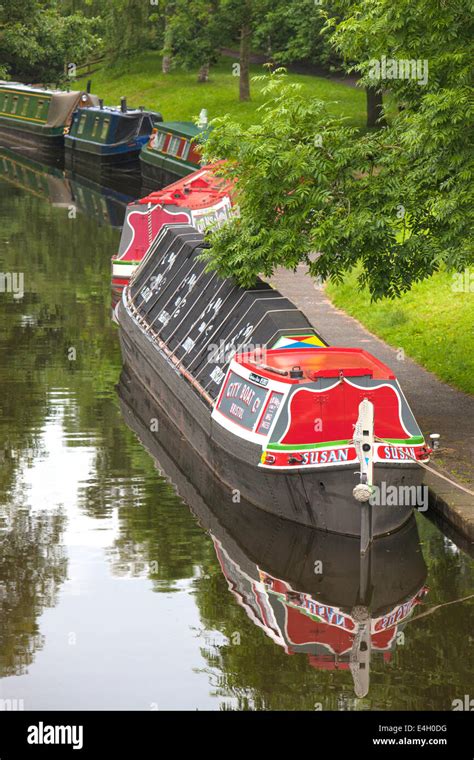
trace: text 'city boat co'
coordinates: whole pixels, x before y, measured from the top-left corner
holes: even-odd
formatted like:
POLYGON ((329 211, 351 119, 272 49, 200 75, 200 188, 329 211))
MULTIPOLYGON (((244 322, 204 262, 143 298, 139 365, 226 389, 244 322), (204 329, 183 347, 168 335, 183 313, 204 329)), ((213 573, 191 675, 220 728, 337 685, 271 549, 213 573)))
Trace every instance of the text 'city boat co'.
POLYGON ((228 488, 230 496, 241 497, 260 508, 293 521, 342 534, 375 537, 397 529, 409 519, 414 506, 405 502, 396 505, 366 502, 376 485, 399 489, 422 482, 422 470, 416 462, 427 460, 430 453, 396 378, 387 366, 362 349, 329 347, 296 306, 269 285, 260 281, 248 291, 208 270, 203 256, 206 245, 203 235, 189 224, 164 225, 123 293, 116 312, 124 361, 154 396, 164 415, 172 415, 182 435, 199 452, 203 464, 228 488))

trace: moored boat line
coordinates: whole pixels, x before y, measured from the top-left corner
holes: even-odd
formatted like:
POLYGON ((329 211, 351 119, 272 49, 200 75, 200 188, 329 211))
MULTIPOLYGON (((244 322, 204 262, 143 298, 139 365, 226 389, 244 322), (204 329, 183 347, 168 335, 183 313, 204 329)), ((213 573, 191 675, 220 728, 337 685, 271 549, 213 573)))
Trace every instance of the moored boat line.
POLYGON ((207 117, 198 124, 182 121, 163 121, 162 114, 143 108, 128 108, 124 97, 118 107, 104 105, 102 100, 88 92, 51 89, 16 82, 0 81, 0 139, 10 147, 32 146, 46 156, 64 156, 67 168, 100 179, 103 173, 109 176, 119 172, 126 171, 141 179, 148 190, 154 190, 191 173, 200 167, 202 161, 198 142, 206 137, 207 117))
MULTIPOLYGON (((153 366, 152 386, 163 377, 162 358, 184 382, 183 412, 201 404, 197 418, 205 412, 217 437, 201 447, 203 456, 221 464, 214 469, 220 478, 225 468, 238 479, 244 472, 248 499, 260 507, 308 525, 350 535, 365 535, 365 540, 401 527, 414 505, 399 503, 397 510, 382 504, 356 512, 344 504, 350 496, 365 503, 379 484, 395 489, 422 482, 417 462, 427 462, 430 452, 393 374, 373 357, 361 350, 329 347, 292 303, 260 281, 254 291, 246 291, 208 271, 202 259, 205 244, 200 233, 211 225, 225 222, 232 214, 232 186, 215 175, 213 167, 205 167, 161 190, 152 192, 128 207, 120 249, 113 261, 113 289, 116 297, 134 276, 116 314, 122 329, 124 355, 133 345, 153 366), (221 462, 229 452, 242 446, 238 463, 221 462), (155 354, 142 337, 153 343, 155 354)), ((87 168, 134 168, 140 151, 150 155, 156 168, 187 174, 200 154, 192 139, 205 136, 206 122, 189 130, 180 122, 163 122, 161 115, 128 108, 123 98, 120 109, 86 101, 86 93, 81 101, 82 108, 72 108, 64 133, 67 166, 87 173, 87 168)), ((64 116, 72 94, 64 92, 53 112, 64 116)))

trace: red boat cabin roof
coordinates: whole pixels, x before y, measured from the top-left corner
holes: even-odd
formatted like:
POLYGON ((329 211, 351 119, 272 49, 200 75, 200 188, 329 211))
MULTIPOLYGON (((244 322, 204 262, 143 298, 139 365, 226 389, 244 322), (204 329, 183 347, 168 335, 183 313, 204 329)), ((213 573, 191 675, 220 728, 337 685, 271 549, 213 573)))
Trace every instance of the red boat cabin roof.
POLYGON ((253 352, 236 355, 236 361, 251 371, 257 370, 258 374, 285 382, 294 383, 304 383, 322 377, 337 377, 342 373, 345 377, 369 375, 376 379, 395 379, 393 372, 374 356, 362 349, 356 348, 322 347, 303 349, 282 349, 266 350, 263 357, 253 352))
POLYGON ((202 167, 197 171, 167 186, 161 190, 154 191, 137 202, 141 204, 161 204, 181 206, 191 209, 206 208, 214 204, 221 198, 231 193, 232 183, 224 178, 215 176, 214 171, 220 162, 202 167))

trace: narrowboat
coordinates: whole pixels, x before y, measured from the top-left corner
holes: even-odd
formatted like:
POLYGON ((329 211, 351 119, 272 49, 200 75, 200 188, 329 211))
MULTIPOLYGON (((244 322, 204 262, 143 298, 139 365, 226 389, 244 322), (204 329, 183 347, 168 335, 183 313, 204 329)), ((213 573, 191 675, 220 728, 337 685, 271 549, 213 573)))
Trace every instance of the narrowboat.
POLYGON ((172 184, 161 190, 153 192, 129 205, 127 209, 118 253, 112 257, 112 285, 113 301, 117 300, 125 286, 157 235, 166 223, 183 223, 192 225, 201 232, 214 225, 221 225, 231 216, 232 208, 231 183, 215 174, 217 164, 207 166, 172 184))
POLYGON ((364 556, 360 552, 357 538, 337 535, 291 522, 256 508, 245 500, 235 503, 228 489, 203 466, 199 452, 184 439, 172 416, 163 414, 155 398, 145 389, 135 373, 125 365, 117 389, 123 418, 153 459, 159 472, 170 480, 178 493, 211 537, 222 572, 235 599, 255 625, 288 654, 304 656, 315 669, 350 671, 357 697, 365 696, 369 689, 370 663, 376 659, 389 663, 403 627, 428 592, 425 585, 427 570, 420 547, 416 521, 413 514, 402 528, 390 535, 377 538, 364 556), (158 426, 149 424, 151 420, 158 420, 158 426))
POLYGON ((99 100, 95 96, 83 91, 71 91, 49 90, 13 82, 0 81, 0 139, 4 145, 11 147, 22 146, 31 146, 44 154, 54 153, 64 148, 64 135, 70 127, 74 112, 86 107, 94 106, 99 100))
POLYGON ((158 187, 162 187, 199 169, 201 164, 201 156, 199 148, 199 141, 204 139, 208 129, 207 122, 203 121, 200 126, 191 122, 171 121, 156 123, 150 138, 141 150, 140 157, 142 179, 145 189, 154 189, 158 187))
POLYGON ((124 361, 154 396, 163 414, 172 414, 182 437, 200 453, 202 464, 235 495, 272 514, 319 529, 360 537, 364 552, 372 539, 398 529, 411 517, 423 475, 419 462, 428 460, 430 451, 392 370, 363 349, 328 346, 297 307, 266 283, 259 280, 253 289, 246 290, 208 270, 204 256, 206 243, 203 235, 190 225, 165 225, 134 274, 115 310, 124 361), (371 500, 376 490, 392 498, 371 500))
POLYGON ((105 107, 101 99, 99 105, 75 112, 69 131, 65 138, 65 162, 68 169, 80 172, 85 171, 99 174, 108 168, 135 171, 139 176, 139 165, 138 160, 141 149, 149 140, 154 124, 163 118, 159 114, 148 112, 143 109, 128 109, 126 99, 122 97, 120 107, 105 107))

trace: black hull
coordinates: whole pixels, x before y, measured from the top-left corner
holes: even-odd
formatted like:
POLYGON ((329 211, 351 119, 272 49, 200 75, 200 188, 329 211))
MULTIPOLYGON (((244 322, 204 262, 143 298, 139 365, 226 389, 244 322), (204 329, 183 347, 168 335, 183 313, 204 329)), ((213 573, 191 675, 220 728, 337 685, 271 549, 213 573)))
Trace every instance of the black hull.
MULTIPOLYGON (((352 497, 352 489, 359 481, 354 468, 338 469, 328 468, 315 471, 271 472, 258 467, 261 451, 258 445, 237 438, 212 420, 210 410, 141 330, 120 301, 117 311, 123 359, 155 400, 158 420, 170 416, 180 434, 199 454, 202 468, 209 471, 210 476, 219 480, 228 493, 229 509, 238 509, 238 491, 243 500, 269 513, 313 528, 351 536, 361 536, 361 509, 369 510, 372 537, 382 536, 400 528, 412 515, 412 507, 362 506, 352 497)), ((375 483, 384 482, 388 485, 414 485, 421 482, 420 468, 377 465, 375 469, 375 483)))
POLYGON ((66 149, 64 161, 66 170, 78 178, 83 177, 100 186, 105 185, 109 188, 127 195, 132 199, 141 195, 141 178, 138 158, 115 161, 106 161, 98 155, 82 153, 66 149))
POLYGON ((426 580, 426 566, 420 549, 418 533, 414 514, 396 533, 376 539, 367 555, 361 557, 359 538, 338 535, 313 529, 269 514, 243 500, 238 504, 233 504, 226 489, 203 464, 198 452, 186 443, 170 417, 163 417, 158 432, 151 431, 149 421, 157 414, 157 407, 153 397, 144 389, 136 375, 126 367, 122 371, 117 390, 124 419, 153 458, 159 471, 169 479, 201 524, 224 548, 227 554, 245 574, 258 582, 260 569, 286 582, 294 589, 317 598, 322 603, 336 606, 348 612, 361 603, 369 604, 372 615, 376 617, 386 614, 396 605, 416 594, 426 580), (321 560, 323 572, 315 575, 314 558, 321 560))
MULTIPOLYGON (((140 168, 144 193, 145 192, 152 192, 163 188, 188 175, 185 173, 174 173, 155 166, 140 159, 140 168)), ((189 171, 191 174, 195 169, 189 171)))
POLYGON ((131 151, 128 153, 120 153, 109 155, 105 155, 89 153, 66 146, 64 157, 64 165, 69 171, 76 172, 99 182, 102 180, 111 180, 118 172, 124 177, 131 177, 135 185, 140 187, 141 183, 139 155, 139 151, 131 151))
POLYGON ((29 132, 23 129, 17 129, 0 125, 0 146, 8 147, 13 150, 17 149, 20 151, 30 149, 32 156, 36 159, 52 160, 57 164, 59 159, 63 160, 64 144, 64 135, 45 135, 34 132, 29 132))

